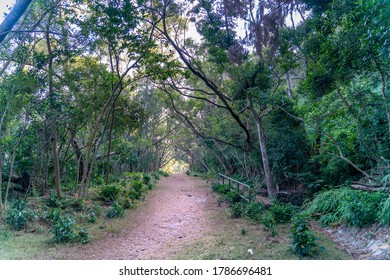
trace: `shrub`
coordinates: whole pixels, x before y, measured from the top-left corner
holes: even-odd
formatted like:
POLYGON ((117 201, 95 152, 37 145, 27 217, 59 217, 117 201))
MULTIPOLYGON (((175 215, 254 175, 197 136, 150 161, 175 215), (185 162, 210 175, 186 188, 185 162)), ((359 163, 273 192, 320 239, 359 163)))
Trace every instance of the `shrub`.
POLYGON ((132 199, 137 200, 135 199, 140 199, 142 195, 142 193, 146 191, 147 189, 145 185, 140 181, 138 180, 134 180, 131 184, 131 188, 129 193, 129 197, 132 199))
POLYGON ((19 231, 26 228, 28 222, 28 218, 30 210, 27 207, 25 202, 23 201, 16 201, 10 210, 7 211, 7 223, 15 230, 19 231))
POLYGON ((276 223, 285 223, 290 221, 293 216, 297 211, 298 210, 296 206, 294 206, 290 203, 286 204, 282 204, 277 202, 275 202, 270 206, 270 211, 273 215, 276 223))
POLYGON ((128 195, 129 198, 133 200, 136 200, 140 198, 141 196, 141 194, 135 190, 134 189, 130 189, 128 195))
MULTIPOLYGON (((382 215, 381 208, 382 210, 388 197, 388 194, 380 192, 370 192, 358 191, 347 188, 341 188, 339 189, 330 190, 319 193, 314 199, 314 200, 307 205, 307 209, 309 213, 321 213, 322 215, 319 221, 321 225, 325 226, 330 224, 343 223, 354 226, 361 227, 365 225, 371 224, 379 220, 382 220, 382 215)), ((383 214, 387 214, 384 211, 383 214)))
POLYGON ((226 200, 230 206, 234 204, 242 201, 242 196, 241 198, 240 193, 234 190, 235 191, 230 191, 226 194, 224 196, 226 200))
POLYGON ((292 245, 291 247, 294 254, 298 254, 302 257, 311 255, 317 253, 317 246, 316 242, 317 238, 315 237, 313 233, 310 229, 309 220, 309 215, 306 213, 300 213, 292 218, 291 238, 292 236, 292 245))
POLYGON ((232 204, 230 209, 231 217, 234 218, 239 218, 243 216, 245 210, 245 206, 244 202, 237 202, 239 203, 232 204))
POLYGON ((121 206, 125 209, 129 209, 134 207, 134 206, 130 200, 129 199, 125 199, 121 202, 121 206))
POLYGON ((151 189, 155 188, 155 184, 153 182, 149 182, 147 185, 147 189, 149 190, 153 190, 151 189))
POLYGON ((190 176, 191 175, 191 171, 190 170, 186 170, 186 172, 185 172, 187 176, 190 176))
POLYGON ((149 174, 145 173, 143 175, 143 182, 146 186, 147 185, 150 183, 151 183, 152 178, 149 174))
POLYGON ((100 185, 104 185, 105 184, 105 180, 104 178, 99 176, 99 177, 94 178, 93 180, 94 184, 100 186, 100 185))
POLYGON ((365 225, 371 224, 378 220, 378 216, 379 208, 382 202, 387 196, 386 194, 379 192, 372 193, 359 191, 352 191, 349 195, 344 197, 344 199, 341 204, 342 208, 341 220, 350 225, 361 227, 365 225))
POLYGON ((120 218, 124 217, 124 210, 122 206, 118 203, 117 202, 113 203, 111 207, 106 216, 109 218, 120 218))
POLYGON ((261 221, 264 226, 270 231, 272 237, 276 235, 275 228, 275 218, 272 213, 268 212, 262 216, 261 221))
POLYGON ((52 240, 57 243, 64 243, 72 241, 74 237, 73 227, 75 220, 70 217, 66 216, 62 216, 61 211, 54 211, 53 214, 53 219, 54 221, 52 225, 52 229, 51 231, 54 235, 53 239, 52 240))
POLYGON ((50 194, 50 195, 46 200, 46 205, 51 208, 63 208, 63 204, 61 198, 57 197, 59 196, 55 194, 50 194))
POLYGON ((91 211, 93 211, 95 213, 96 217, 100 217, 102 213, 102 208, 99 204, 95 204, 92 208, 91 211))
POLYGON ((259 222, 261 219, 262 214, 264 209, 264 205, 262 203, 258 202, 250 202, 246 205, 245 212, 245 216, 254 221, 259 222))
POLYGON ((160 175, 156 172, 152 172, 151 174, 154 178, 156 180, 160 180, 160 175))
POLYGON ((163 170, 158 170, 158 172, 161 176, 165 177, 169 177, 169 173, 163 170))
POLYGON ((81 228, 76 238, 80 243, 85 244, 89 242, 90 240, 90 236, 88 232, 85 228, 81 228))
POLYGON ((69 202, 69 206, 75 211, 79 212, 83 211, 85 207, 84 200, 79 198, 75 199, 73 198, 71 198, 69 202))
POLYGON ((121 187, 116 185, 106 185, 108 186, 103 186, 100 192, 100 199, 106 202, 111 202, 116 201, 119 196, 121 189, 121 187))
POLYGON ((231 191, 230 190, 229 186, 225 184, 214 183, 212 186, 212 190, 215 192, 219 193, 220 194, 226 194, 231 191))
POLYGON ((381 206, 381 210, 379 214, 379 219, 381 224, 386 225, 390 225, 390 195, 387 199, 382 202, 381 206))
POLYGON ((349 194, 351 190, 346 188, 341 188, 337 189, 329 190, 318 193, 315 197, 307 206, 307 211, 310 213, 321 213, 322 215, 319 221, 322 226, 325 226, 339 222, 341 222, 341 204, 343 200, 343 197, 349 194))
POLYGON ((86 221, 89 223, 96 223, 97 217, 96 213, 94 212, 96 211, 90 210, 87 212, 86 221))

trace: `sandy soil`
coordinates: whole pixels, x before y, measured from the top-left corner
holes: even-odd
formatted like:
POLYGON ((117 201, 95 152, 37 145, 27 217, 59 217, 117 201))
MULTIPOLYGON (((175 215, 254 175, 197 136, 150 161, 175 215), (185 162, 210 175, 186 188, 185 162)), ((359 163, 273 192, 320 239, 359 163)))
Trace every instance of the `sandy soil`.
POLYGON ((54 256, 50 254, 44 256, 49 259, 57 258, 66 259, 103 259, 107 260, 122 259, 166 259, 178 252, 186 244, 202 238, 210 229, 209 213, 213 207, 210 191, 204 181, 192 178, 182 174, 175 174, 159 180, 159 187, 149 193, 145 202, 136 210, 121 220, 129 226, 117 233, 108 233, 103 238, 95 239, 92 243, 66 248, 62 247, 54 256))

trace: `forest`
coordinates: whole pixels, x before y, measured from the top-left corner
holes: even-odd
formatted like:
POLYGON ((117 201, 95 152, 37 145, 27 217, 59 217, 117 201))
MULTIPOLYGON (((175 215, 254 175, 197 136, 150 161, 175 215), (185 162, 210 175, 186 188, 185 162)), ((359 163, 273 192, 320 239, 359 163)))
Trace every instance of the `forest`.
MULTIPOLYGON (((30 218, 27 213, 22 222, 16 218, 30 197, 43 198, 57 205, 71 200, 80 204, 98 191, 106 202, 113 202, 119 191, 115 187, 125 178, 132 178, 133 194, 130 200, 112 205, 113 210, 131 205, 144 190, 153 188, 153 179, 177 173, 214 178, 220 173, 250 184, 257 193, 274 200, 300 206, 304 203, 313 214, 320 213, 320 223, 326 225, 341 223, 361 227, 370 223, 390 224, 390 95, 389 91, 390 57, 390 4, 388 0, 76 0, 17 0, 0 26, 0 216, 21 230, 30 218)), ((59 221, 63 212, 51 211, 51 219, 59 221)))

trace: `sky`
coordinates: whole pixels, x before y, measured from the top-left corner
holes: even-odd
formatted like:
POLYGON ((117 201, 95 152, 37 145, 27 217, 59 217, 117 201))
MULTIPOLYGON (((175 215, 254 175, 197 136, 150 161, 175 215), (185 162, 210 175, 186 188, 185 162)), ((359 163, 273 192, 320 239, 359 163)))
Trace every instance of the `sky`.
POLYGON ((15 1, 16 0, 0 0, 0 22, 2 22, 4 18, 4 12, 8 12, 7 5, 13 5, 15 1))

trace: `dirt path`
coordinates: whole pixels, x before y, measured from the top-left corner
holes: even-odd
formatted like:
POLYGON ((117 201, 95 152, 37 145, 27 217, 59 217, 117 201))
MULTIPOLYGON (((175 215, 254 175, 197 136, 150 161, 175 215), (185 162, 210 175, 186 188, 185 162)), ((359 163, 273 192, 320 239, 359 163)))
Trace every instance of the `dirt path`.
MULTIPOLYGON (((91 242, 85 245, 77 244, 71 244, 56 246, 49 246, 45 252, 35 259, 64 259, 68 260, 81 259, 105 260, 136 259, 154 260, 167 259, 297 259, 290 252, 289 227, 285 225, 277 225, 277 237, 271 239, 268 232, 260 224, 251 222, 246 219, 232 219, 226 205, 218 206, 218 195, 212 193, 204 180, 199 179, 181 174, 176 174, 160 180, 157 188, 148 193, 146 199, 135 209, 128 212, 124 219, 107 220, 101 225, 96 225, 96 230, 91 242)), ((322 238, 320 245, 329 248, 317 257, 320 259, 351 259, 337 245, 326 238, 322 238)))
MULTIPOLYGON (((175 174, 159 180, 159 187, 149 193, 145 202, 135 211, 127 215, 121 222, 126 223, 127 227, 118 233, 108 233, 105 237, 93 240, 90 244, 75 246, 67 248, 59 248, 54 258, 73 259, 166 259, 180 251, 182 247, 203 237, 210 230, 209 212, 213 207, 210 192, 204 181, 192 178, 182 174, 175 174)), ((50 259, 54 256, 46 255, 50 259)))

